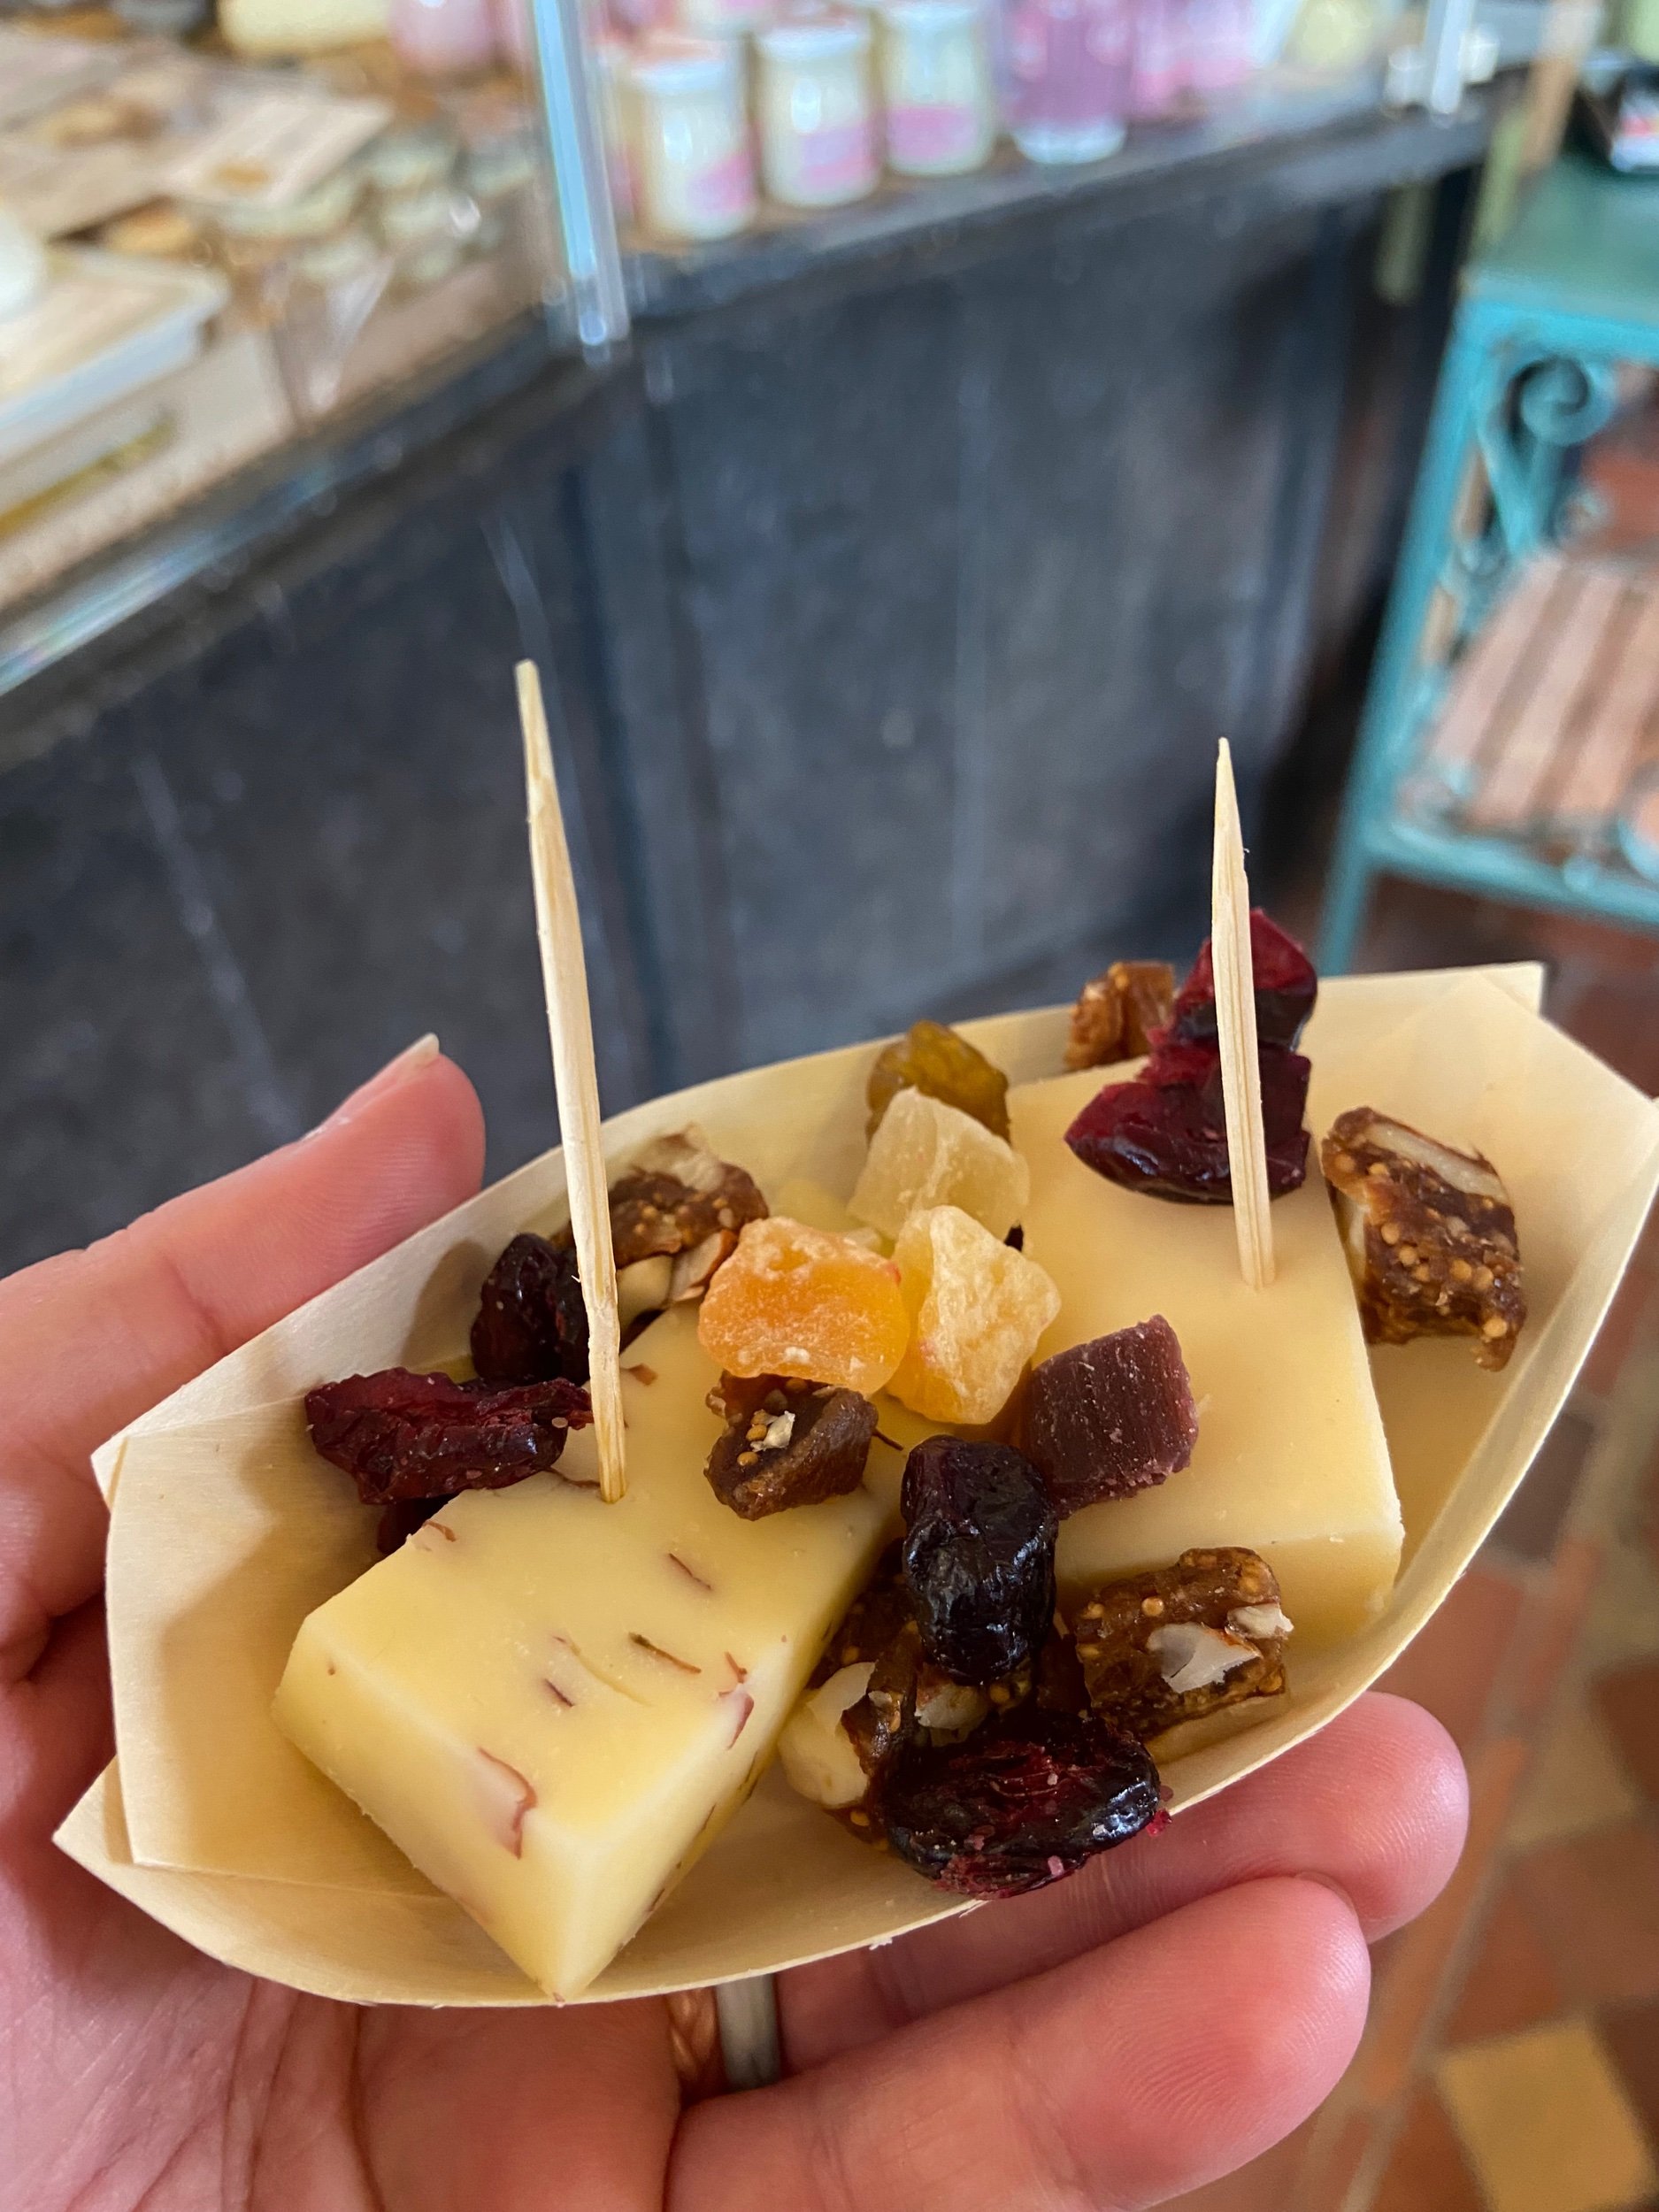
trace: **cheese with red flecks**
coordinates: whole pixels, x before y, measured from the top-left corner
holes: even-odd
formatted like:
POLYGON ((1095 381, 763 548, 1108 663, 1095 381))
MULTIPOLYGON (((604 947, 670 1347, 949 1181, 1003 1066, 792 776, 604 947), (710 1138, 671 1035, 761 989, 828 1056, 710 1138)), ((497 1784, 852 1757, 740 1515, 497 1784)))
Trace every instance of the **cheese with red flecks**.
POLYGON ((1303 1187, 1271 1204, 1277 1280, 1259 1292, 1242 1280, 1231 1207, 1171 1202, 1111 1183, 1081 1163, 1064 1142, 1067 1126, 1102 1085, 1100 1070, 1018 1086, 1009 1094, 1012 1141, 1032 1169, 1024 1249, 1056 1283, 1061 1311, 1037 1347, 1036 1360, 1162 1313, 1177 1333, 1199 1410, 1199 1433, 1190 1464, 1153 1488, 1086 1507, 1062 1523, 1056 1564, 1063 1598, 1069 1603, 1104 1580, 1175 1561, 1184 1551, 1214 1546, 1247 1547, 1274 1568, 1299 1646, 1351 1635, 1379 1613, 1395 1580, 1403 1538, 1401 1514, 1345 1255, 1317 1159, 1303 1187))
POLYGON ((703 1471, 722 1425, 704 1402, 718 1371, 697 1343, 695 1307, 672 1309, 634 1342, 623 1369, 628 1489, 614 1504, 601 1501, 592 1430, 572 1435, 557 1471, 451 1500, 402 1548, 309 1616, 298 1633, 274 1703, 281 1730, 551 1996, 569 1999, 583 1991, 718 1832, 760 1771, 831 1631, 870 1572, 885 1533, 886 1509, 868 1489, 748 1523, 718 1500, 703 1471))

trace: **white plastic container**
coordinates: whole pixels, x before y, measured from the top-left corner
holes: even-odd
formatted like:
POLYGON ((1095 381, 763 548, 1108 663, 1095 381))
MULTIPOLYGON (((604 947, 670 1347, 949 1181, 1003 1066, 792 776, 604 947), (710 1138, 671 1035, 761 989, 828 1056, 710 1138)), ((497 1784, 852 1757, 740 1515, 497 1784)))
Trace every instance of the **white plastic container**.
POLYGON ((769 196, 782 204, 804 209, 829 208, 856 201, 874 190, 880 173, 872 79, 872 28, 867 18, 848 15, 780 24, 759 33, 756 42, 759 60, 758 113, 764 181, 769 196))
POLYGON ((987 27, 981 0, 894 0, 880 12, 879 69, 886 120, 887 166, 898 173, 914 176, 949 175, 979 169, 990 157, 997 132, 997 104, 990 62, 987 27))
POLYGON ((755 171, 748 123, 741 48, 734 42, 658 36, 647 42, 634 57, 628 76, 640 222, 654 234, 669 242, 707 242, 728 237, 746 228, 756 212, 755 171))

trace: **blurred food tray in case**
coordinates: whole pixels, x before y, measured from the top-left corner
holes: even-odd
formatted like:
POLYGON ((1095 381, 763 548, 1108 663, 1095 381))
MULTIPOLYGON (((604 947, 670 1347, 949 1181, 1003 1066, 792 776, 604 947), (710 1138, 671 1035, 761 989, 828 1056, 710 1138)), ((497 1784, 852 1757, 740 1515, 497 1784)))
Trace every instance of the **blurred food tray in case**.
POLYGON ((193 359, 200 349, 205 326, 227 302, 229 287, 213 273, 86 250, 59 250, 50 256, 50 282, 38 300, 0 325, 0 463, 8 459, 193 359))

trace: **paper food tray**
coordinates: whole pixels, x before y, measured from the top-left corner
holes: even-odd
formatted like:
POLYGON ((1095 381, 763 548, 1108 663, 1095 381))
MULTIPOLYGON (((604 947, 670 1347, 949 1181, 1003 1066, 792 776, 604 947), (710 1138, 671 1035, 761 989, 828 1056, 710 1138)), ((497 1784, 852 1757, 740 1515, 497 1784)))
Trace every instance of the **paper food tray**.
MULTIPOLYGON (((539 2004, 542 1996, 457 1907, 439 1893, 273 1728, 269 1703, 299 1620, 372 1562, 369 1516, 307 1446, 298 1396, 316 1381, 395 1363, 430 1365, 461 1352, 482 1277, 513 1233, 562 1221, 563 1167, 557 1151, 537 1160, 299 1310, 184 1387, 100 1450, 94 1463, 112 1506, 107 1601, 119 1755, 58 1832, 69 1855, 205 1951, 251 1972, 341 2000, 456 2005, 539 2004)), ((1177 1814, 1310 1736, 1385 1671, 1439 1606, 1524 1476, 1589 1349, 1659 1183, 1659 1109, 1537 1015, 1541 972, 1532 968, 1333 980, 1325 985, 1305 1044, 1314 1066, 1309 1118, 1317 1138, 1342 1109, 1366 1103, 1495 1159, 1515 1201, 1532 1312, 1512 1362, 1500 1375, 1479 1368, 1465 1340, 1434 1340, 1377 1351, 1372 1362, 1406 1521, 1403 1571, 1382 1617, 1340 1646, 1293 1654, 1289 1691, 1250 1725, 1164 1765, 1177 1814)), ((589 1991, 584 2001, 665 1992, 770 1970, 891 1938, 964 1908, 792 1793, 774 1773, 589 1991)), ((606 1125, 606 1156, 618 1164, 649 1138, 695 1122, 772 1193, 796 1176, 846 1191, 864 1154, 867 1045, 743 1073, 636 1108, 606 1125)), ((1059 1068, 1066 1014, 1051 1010, 965 1024, 963 1030, 1016 1082, 1059 1068)))

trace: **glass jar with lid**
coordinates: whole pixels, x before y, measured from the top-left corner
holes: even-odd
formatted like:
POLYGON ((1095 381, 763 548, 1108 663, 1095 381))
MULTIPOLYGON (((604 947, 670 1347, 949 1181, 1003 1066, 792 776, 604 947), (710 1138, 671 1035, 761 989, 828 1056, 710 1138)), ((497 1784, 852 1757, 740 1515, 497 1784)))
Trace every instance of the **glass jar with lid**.
POLYGON ((871 65, 872 39, 870 21, 862 15, 830 14, 775 24, 757 35, 759 76, 757 104, 764 180, 768 194, 781 204, 805 209, 828 208, 858 200, 876 188, 879 170, 871 65))
POLYGON ((977 169, 989 158, 996 137, 997 114, 983 0, 887 0, 879 16, 879 71, 885 111, 887 165, 901 174, 921 176, 953 174, 977 169))
POLYGON ((749 137, 741 46, 734 42, 656 35, 637 50, 628 73, 639 219, 648 230, 669 242, 717 241, 741 231, 754 217, 756 200, 753 156, 749 137))
POLYGON ((1046 163, 1089 162, 1109 156, 1122 144, 1129 101, 1133 27, 1129 0, 1002 0, 1006 111, 1013 141, 1028 159, 1046 163))

